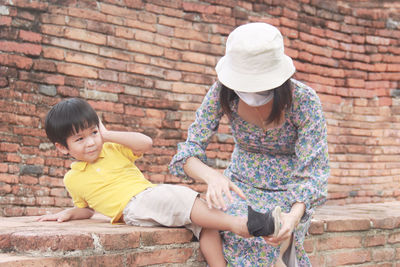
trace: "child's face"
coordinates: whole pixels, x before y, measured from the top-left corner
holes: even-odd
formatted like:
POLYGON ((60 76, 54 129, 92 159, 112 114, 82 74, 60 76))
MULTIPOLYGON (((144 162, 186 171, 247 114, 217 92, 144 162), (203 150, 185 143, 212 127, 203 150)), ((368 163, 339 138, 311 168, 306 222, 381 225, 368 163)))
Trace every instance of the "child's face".
POLYGON ((102 149, 103 139, 97 126, 96 125, 91 127, 81 130, 74 134, 68 137, 66 141, 68 148, 66 148, 60 145, 56 147, 61 151, 61 152, 65 154, 69 153, 71 156, 77 160, 92 163, 96 161, 102 149))

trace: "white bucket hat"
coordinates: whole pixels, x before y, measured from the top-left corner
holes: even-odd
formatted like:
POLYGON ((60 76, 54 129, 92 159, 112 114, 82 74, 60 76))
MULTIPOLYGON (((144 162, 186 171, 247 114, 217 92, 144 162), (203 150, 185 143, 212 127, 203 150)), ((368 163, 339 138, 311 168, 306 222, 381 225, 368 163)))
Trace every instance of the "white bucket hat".
POLYGON ((225 56, 220 59, 215 68, 220 82, 231 89, 242 92, 258 92, 273 89, 280 86, 294 74, 295 68, 291 58, 284 54, 284 47, 283 38, 279 30, 274 26, 264 23, 250 23, 238 27, 230 33, 227 40, 225 56))

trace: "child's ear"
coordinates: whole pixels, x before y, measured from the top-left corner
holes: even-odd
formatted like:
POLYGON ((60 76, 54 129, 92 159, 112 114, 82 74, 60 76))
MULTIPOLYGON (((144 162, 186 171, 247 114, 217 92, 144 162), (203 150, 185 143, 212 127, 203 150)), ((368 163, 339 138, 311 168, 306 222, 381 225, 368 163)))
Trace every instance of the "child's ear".
POLYGON ((61 153, 67 155, 65 154, 69 154, 69 151, 66 147, 59 143, 55 143, 55 148, 56 146, 57 150, 61 152, 61 153))

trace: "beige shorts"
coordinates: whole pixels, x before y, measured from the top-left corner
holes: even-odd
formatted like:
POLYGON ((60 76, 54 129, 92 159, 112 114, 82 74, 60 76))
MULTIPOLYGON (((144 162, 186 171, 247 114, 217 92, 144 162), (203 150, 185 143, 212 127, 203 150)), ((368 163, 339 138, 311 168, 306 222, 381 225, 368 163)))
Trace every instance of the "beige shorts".
POLYGON ((149 188, 135 196, 129 201, 123 212, 123 217, 126 224, 137 226, 156 226, 179 227, 183 226, 192 231, 198 239, 202 228, 200 226, 193 224, 190 218, 191 211, 195 201, 198 196, 198 192, 184 186, 166 184, 162 184, 155 187, 149 188))

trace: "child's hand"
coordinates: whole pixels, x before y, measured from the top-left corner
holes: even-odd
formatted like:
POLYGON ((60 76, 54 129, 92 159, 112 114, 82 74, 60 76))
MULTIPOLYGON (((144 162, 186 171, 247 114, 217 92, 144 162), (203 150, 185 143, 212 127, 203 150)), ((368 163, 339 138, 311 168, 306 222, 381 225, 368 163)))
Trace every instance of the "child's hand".
POLYGON ((117 143, 124 146, 130 148, 135 155, 141 155, 145 152, 149 151, 152 147, 153 142, 151 138, 144 134, 138 132, 130 131, 123 131, 107 130, 99 117, 99 122, 98 129, 101 136, 104 142, 108 142, 117 143))
POLYGON ((107 131, 107 130, 100 118, 99 116, 99 131, 102 138, 103 136, 103 140, 105 135, 107 131))
POLYGON ((104 133, 108 131, 107 130, 103 124, 100 118, 99 119, 99 130, 100 134, 104 137, 104 133))
POLYGON ((41 216, 36 220, 40 222, 47 221, 52 221, 63 222, 68 221, 71 219, 71 215, 67 212, 58 212, 60 213, 53 214, 49 214, 41 216))

